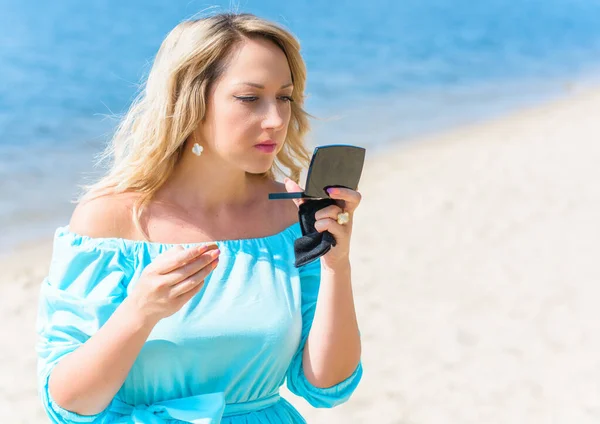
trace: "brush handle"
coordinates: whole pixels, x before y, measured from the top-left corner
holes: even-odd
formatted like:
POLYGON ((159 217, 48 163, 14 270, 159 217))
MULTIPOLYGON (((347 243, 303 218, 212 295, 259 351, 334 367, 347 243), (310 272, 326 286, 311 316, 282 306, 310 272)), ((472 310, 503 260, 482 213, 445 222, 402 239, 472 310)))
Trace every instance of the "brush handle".
POLYGON ((304 192, 287 192, 285 193, 269 193, 269 199, 273 200, 284 199, 288 199, 307 198, 311 196, 307 196, 304 192))

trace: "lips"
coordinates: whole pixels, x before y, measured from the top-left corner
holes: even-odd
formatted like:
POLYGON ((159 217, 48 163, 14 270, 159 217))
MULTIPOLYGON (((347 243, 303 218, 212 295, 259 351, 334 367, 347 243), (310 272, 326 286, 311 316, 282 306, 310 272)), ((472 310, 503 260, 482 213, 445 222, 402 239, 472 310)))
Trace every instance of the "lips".
POLYGON ((270 153, 274 151, 276 147, 276 143, 269 141, 258 144, 257 143, 254 147, 261 151, 266 153, 270 153))
POLYGON ((260 143, 255 146, 274 146, 277 144, 274 142, 270 141, 267 141, 260 143))

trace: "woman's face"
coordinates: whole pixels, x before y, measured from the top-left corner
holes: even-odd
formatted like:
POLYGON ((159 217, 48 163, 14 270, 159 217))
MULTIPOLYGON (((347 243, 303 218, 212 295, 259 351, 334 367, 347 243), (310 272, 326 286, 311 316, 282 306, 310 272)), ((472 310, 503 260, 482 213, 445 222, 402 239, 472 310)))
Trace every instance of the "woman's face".
POLYGON ((292 78, 287 59, 282 50, 272 42, 262 39, 254 39, 245 41, 232 52, 224 72, 214 85, 209 96, 205 120, 201 128, 202 139, 210 151, 236 167, 253 174, 263 173, 269 170, 286 137, 288 125, 291 115, 292 78))

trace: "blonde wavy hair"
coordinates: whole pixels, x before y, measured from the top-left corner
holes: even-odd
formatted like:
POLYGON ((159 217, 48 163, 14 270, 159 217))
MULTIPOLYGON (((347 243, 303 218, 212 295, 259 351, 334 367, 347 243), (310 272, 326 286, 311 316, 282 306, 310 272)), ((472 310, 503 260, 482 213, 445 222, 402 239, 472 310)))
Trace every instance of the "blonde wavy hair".
POLYGON ((310 154, 304 143, 304 136, 309 130, 308 114, 303 110, 306 68, 300 53, 300 44, 289 31, 274 23, 250 14, 221 13, 211 16, 181 22, 166 37, 160 47, 146 81, 141 86, 139 93, 118 126, 112 138, 99 158, 99 162, 110 161, 109 171, 94 184, 82 186, 83 191, 78 202, 105 195, 132 191, 140 194, 135 203, 133 216, 136 227, 147 237, 140 224, 142 213, 160 187, 168 180, 180 158, 186 141, 204 120, 210 88, 225 70, 229 54, 236 45, 245 39, 260 38, 268 39, 280 47, 287 57, 294 86, 291 105, 291 116, 285 142, 272 167, 263 176, 274 179, 277 171, 297 182, 303 169, 310 163, 310 154))

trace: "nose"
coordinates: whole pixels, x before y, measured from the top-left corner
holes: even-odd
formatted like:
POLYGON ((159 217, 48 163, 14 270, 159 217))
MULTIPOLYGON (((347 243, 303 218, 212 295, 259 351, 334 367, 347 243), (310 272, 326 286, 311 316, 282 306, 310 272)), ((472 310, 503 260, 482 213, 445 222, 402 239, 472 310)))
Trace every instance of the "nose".
POLYGON ((262 123, 262 128, 266 130, 269 129, 274 130, 278 130, 283 129, 285 123, 285 119, 284 112, 281 107, 277 102, 269 102, 262 123))

